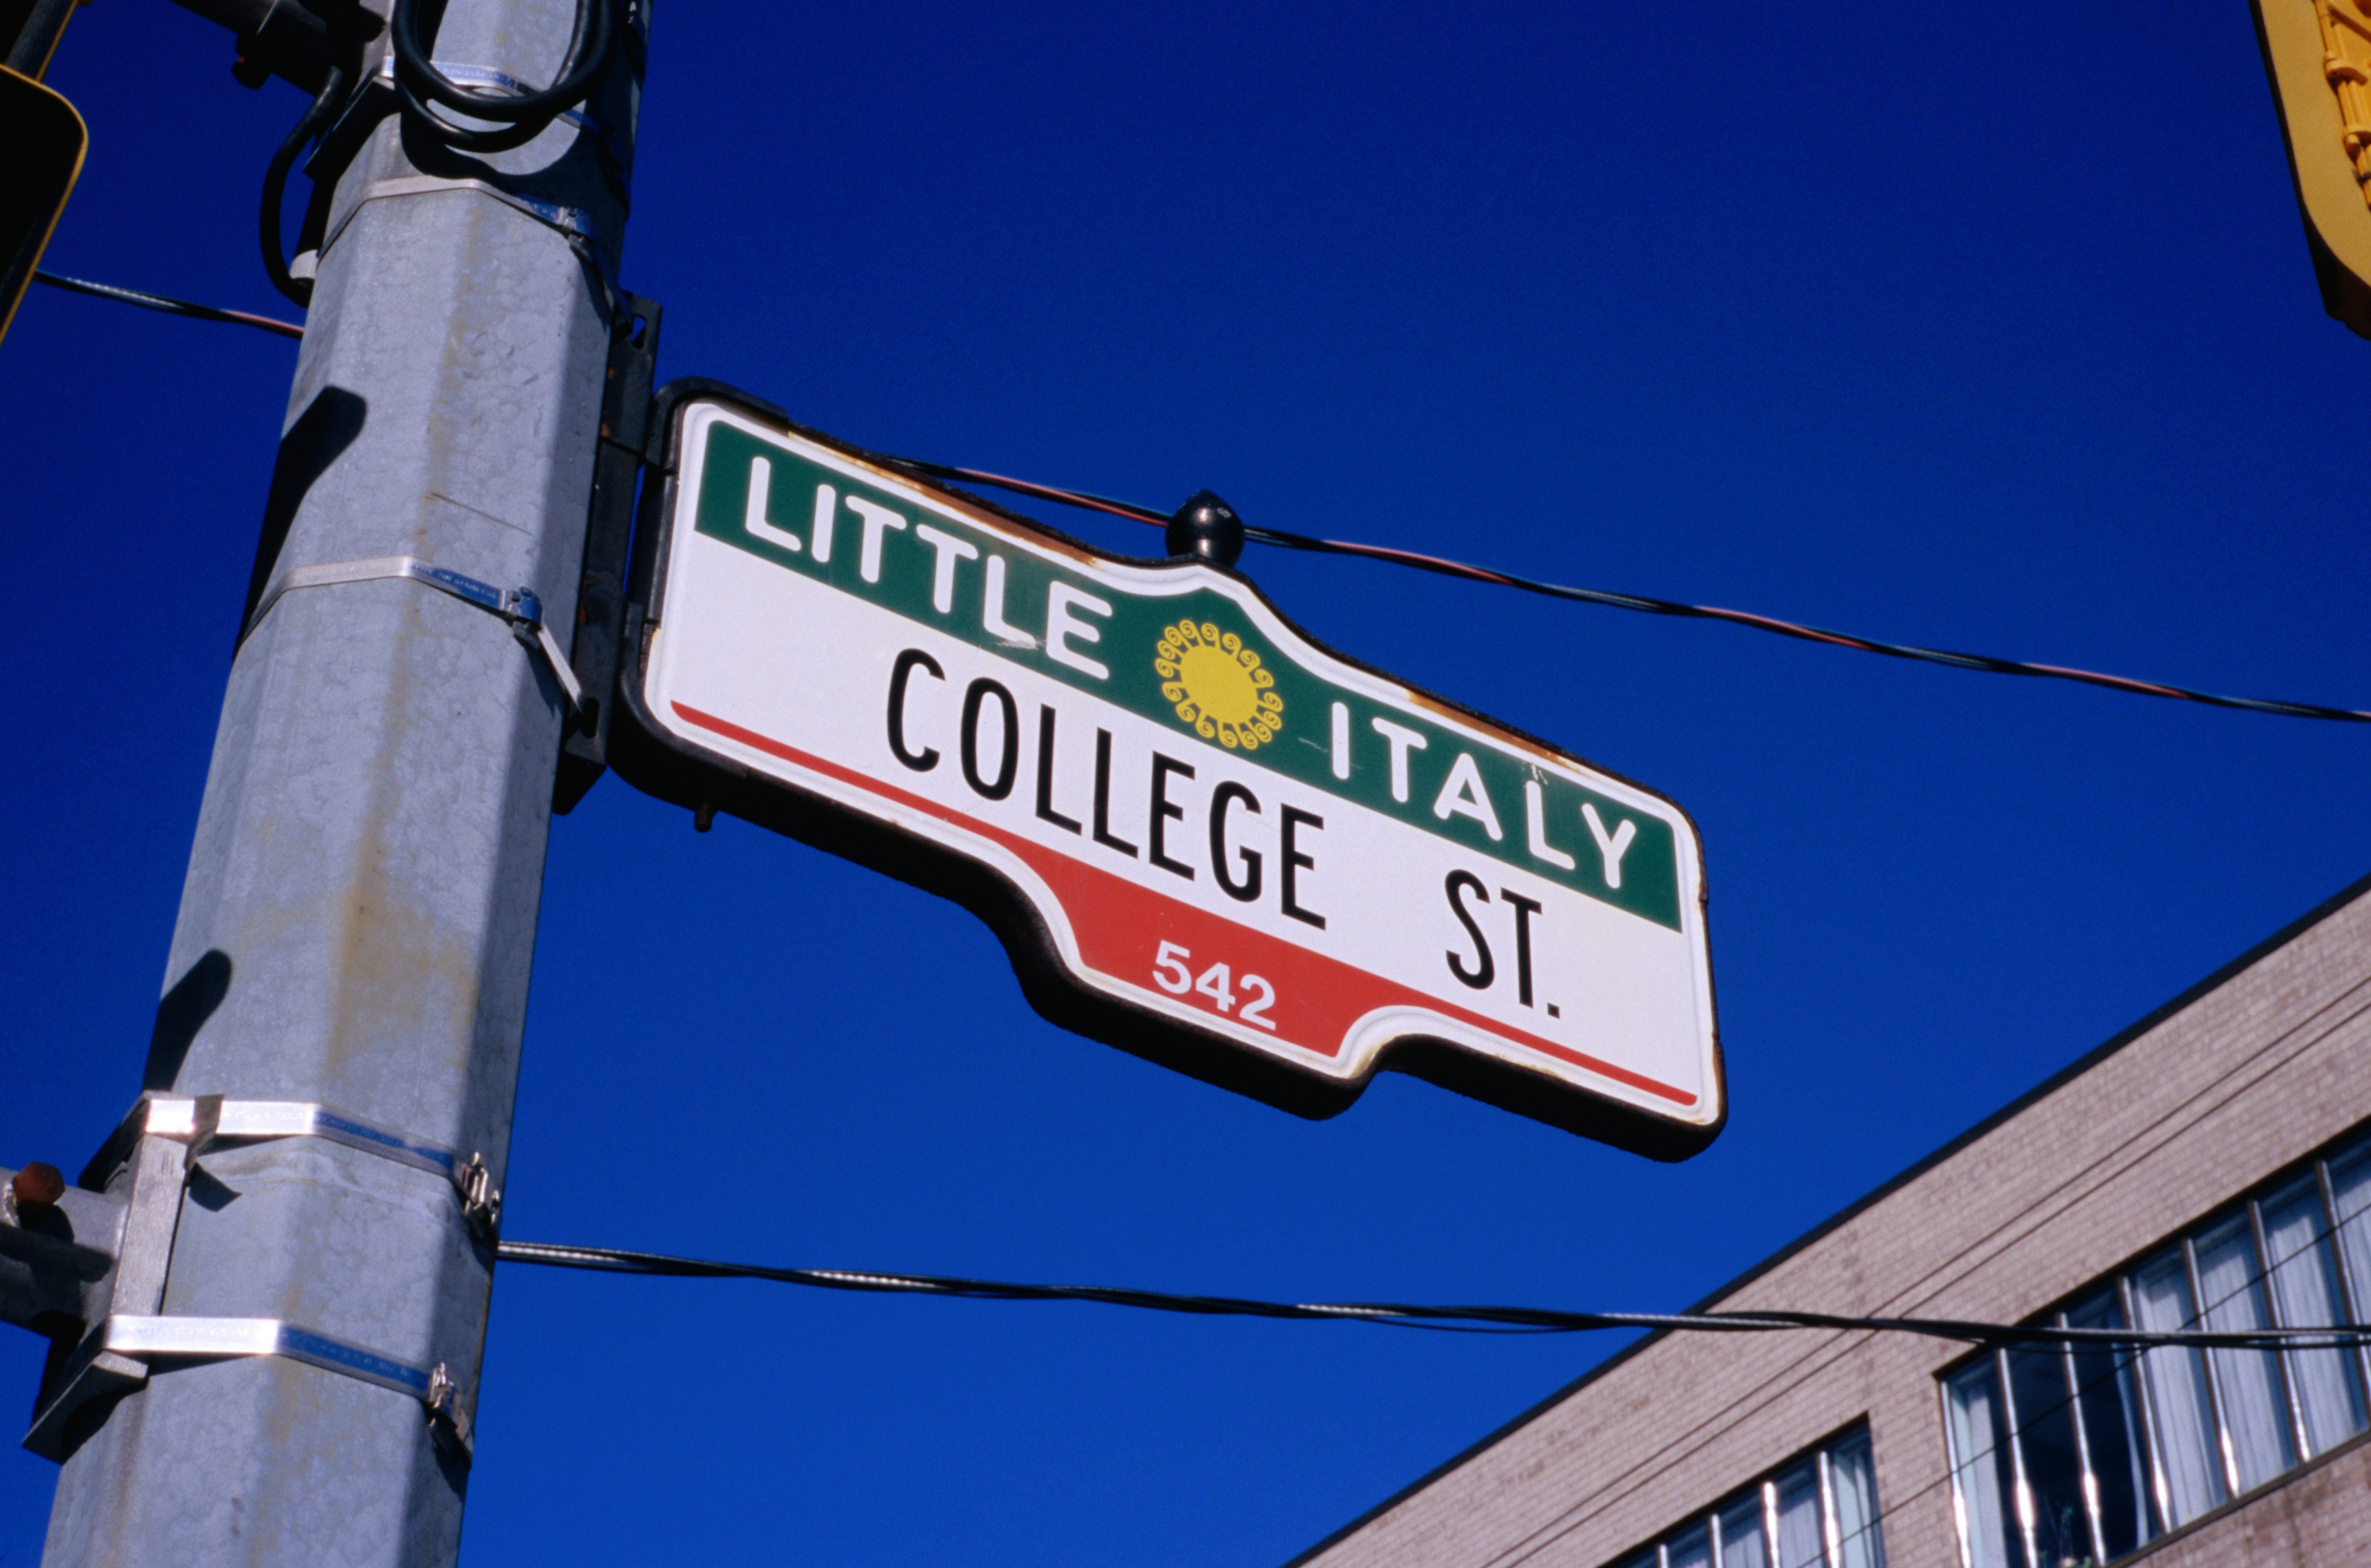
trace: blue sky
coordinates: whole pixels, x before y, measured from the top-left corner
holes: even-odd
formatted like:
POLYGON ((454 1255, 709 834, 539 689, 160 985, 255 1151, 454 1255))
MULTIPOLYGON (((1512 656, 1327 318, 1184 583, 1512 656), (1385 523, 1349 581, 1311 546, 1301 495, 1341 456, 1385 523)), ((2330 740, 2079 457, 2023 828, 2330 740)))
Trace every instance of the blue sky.
MULTIPOLYGON (((1209 485, 1256 523, 1455 554, 1572 582, 1733 605, 1892 638, 2348 706, 2371 705, 2358 409, 2371 350, 2320 314, 2247 8, 2234 1, 2152 18, 2069 6, 1749 7, 668 6, 657 15, 625 282, 666 306, 662 374, 721 377, 857 443, 1168 504, 1209 485)), ((611 778, 553 834, 504 1224, 508 1235, 759 1260, 1275 1295, 1672 1309, 1693 1300, 2371 867, 2363 731, 1952 672, 1255 548, 1245 567, 1322 639, 1671 794, 1702 826, 1733 1118, 1709 1152, 1667 1168, 1390 1076, 1337 1120, 1310 1124, 1056 1030, 1029 1012, 992 936, 956 907, 730 820, 709 835, 611 778)), ((497 1281, 465 1562, 1278 1563, 1611 1351, 1613 1340, 1478 1339, 503 1269, 497 1281)), ((288 341, 36 290, 0 351, 14 567, 14 766, 0 771, 0 980, 9 997, 0 1159, 78 1166, 134 1096, 295 351, 288 341)), ((47 261, 58 271, 282 315, 254 253, 256 189, 300 95, 233 85, 228 39, 161 0, 101 0, 72 27, 52 76, 91 122, 92 156, 47 261)), ((37 1560, 53 1470, 0 1449, 0 1563, 37 1560)), ((40 1342, 0 1336, 0 1386, 30 1401, 40 1342)), ((1113 548, 1145 548, 1126 524, 1062 520, 1113 548)))

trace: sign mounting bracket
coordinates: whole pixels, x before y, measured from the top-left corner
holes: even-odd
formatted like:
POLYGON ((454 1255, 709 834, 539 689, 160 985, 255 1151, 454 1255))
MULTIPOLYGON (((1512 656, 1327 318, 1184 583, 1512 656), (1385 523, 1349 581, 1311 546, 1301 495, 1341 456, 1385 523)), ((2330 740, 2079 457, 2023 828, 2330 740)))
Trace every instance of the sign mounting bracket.
POLYGON ((655 365, 663 306, 642 296, 622 292, 613 320, 571 663, 588 701, 564 736, 554 793, 554 812, 568 813, 606 771, 611 719, 624 624, 624 582, 634 521, 636 481, 643 470, 654 402, 655 365))

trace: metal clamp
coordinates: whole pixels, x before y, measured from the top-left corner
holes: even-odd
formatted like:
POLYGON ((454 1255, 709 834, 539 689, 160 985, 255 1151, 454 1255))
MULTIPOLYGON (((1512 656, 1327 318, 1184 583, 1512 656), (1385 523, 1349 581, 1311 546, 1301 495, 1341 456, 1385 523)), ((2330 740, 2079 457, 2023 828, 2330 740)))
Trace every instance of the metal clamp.
POLYGON ((476 178, 411 175, 375 179, 364 186, 318 245, 292 261, 292 276, 301 262, 305 278, 316 277, 323 258, 363 208, 376 200, 467 190, 496 201, 558 232, 583 259, 589 262, 605 293, 604 304, 614 317, 622 290, 617 258, 603 241, 596 221, 586 209, 550 202, 476 178))
POLYGON ((464 190, 492 198, 561 233, 572 244, 596 252, 607 282, 608 269, 596 221, 584 209, 546 202, 475 179, 416 175, 376 179, 364 186, 335 229, 327 235, 316 254, 325 255, 361 207, 373 200, 464 190))
POLYGON ((318 1137, 443 1177, 455 1188, 465 1219, 489 1244, 497 1239, 502 1196, 482 1153, 473 1152, 465 1158, 451 1149, 422 1142, 316 1102, 214 1101, 211 1132, 197 1137, 206 1110, 206 1101, 159 1096, 146 1101, 145 1131, 168 1138, 196 1138, 193 1155, 221 1142, 301 1136, 318 1137))
POLYGON ((503 589, 405 555, 295 568, 282 574, 268 586, 239 637, 243 644, 284 594, 294 590, 382 580, 417 581, 497 616, 508 622, 523 644, 539 651, 562 692, 571 713, 583 711, 585 697, 567 657, 544 622, 539 598, 528 588, 503 589))
POLYGON ((377 1383, 420 1399, 437 1423, 438 1439, 468 1455, 472 1439, 456 1384, 443 1364, 424 1369, 278 1320, 180 1318, 161 1316, 182 1205, 194 1161, 208 1150, 227 1142, 297 1136, 318 1137, 439 1176, 452 1186, 465 1223, 490 1249, 496 1239, 502 1197, 482 1153, 461 1156, 317 1103, 152 1095, 134 1107, 85 1173, 84 1183, 96 1189, 128 1161, 133 1174, 122 1205, 111 1267, 84 1286, 81 1318, 91 1325, 71 1353, 47 1376, 25 1447, 55 1460, 65 1458, 75 1415, 93 1402, 136 1388, 148 1377, 147 1356, 280 1355, 377 1383))
POLYGON ((502 1196, 500 1189, 493 1186, 490 1170, 481 1153, 473 1153, 451 1171, 450 1178, 462 1202, 464 1217, 491 1245, 498 1239, 502 1196))
POLYGON ((468 1458, 474 1450, 472 1425, 459 1401, 458 1388, 443 1361, 425 1368, 273 1318, 223 1318, 113 1314, 76 1350, 78 1359, 107 1353, 145 1361, 156 1357, 202 1359, 276 1355, 378 1386, 417 1399, 426 1410, 438 1437, 468 1458))

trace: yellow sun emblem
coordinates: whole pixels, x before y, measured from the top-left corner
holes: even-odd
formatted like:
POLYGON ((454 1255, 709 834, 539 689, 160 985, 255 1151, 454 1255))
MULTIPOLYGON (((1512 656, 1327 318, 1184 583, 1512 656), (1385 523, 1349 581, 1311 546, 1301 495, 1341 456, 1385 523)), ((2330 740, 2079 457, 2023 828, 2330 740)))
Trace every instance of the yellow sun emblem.
POLYGON ((1283 699, 1274 689, 1275 678, 1236 632, 1222 632, 1215 623, 1186 619, 1165 628, 1154 651, 1154 670, 1162 678, 1162 696, 1175 706, 1176 715, 1205 739, 1214 739, 1229 749, 1251 750, 1277 737, 1283 726, 1283 699))

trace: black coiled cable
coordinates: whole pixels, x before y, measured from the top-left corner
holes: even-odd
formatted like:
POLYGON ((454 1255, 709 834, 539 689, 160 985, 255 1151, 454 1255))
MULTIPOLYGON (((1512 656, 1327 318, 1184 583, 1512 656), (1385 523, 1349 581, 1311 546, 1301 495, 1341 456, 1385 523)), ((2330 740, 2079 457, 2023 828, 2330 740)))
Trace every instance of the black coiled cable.
MULTIPOLYGON (((618 52, 624 0, 577 0, 571 39, 557 80, 541 90, 516 91, 463 86, 439 72, 421 34, 420 0, 395 0, 388 23, 397 95, 402 108, 434 142, 459 153, 484 154, 513 149, 531 142, 561 116, 585 100, 597 86, 618 52), (455 124, 438 107, 489 125, 483 130, 455 124)), ((300 306, 309 306, 312 281, 295 277, 283 254, 282 221, 287 179, 306 146, 324 133, 344 105, 350 83, 346 70, 332 65, 319 94, 275 153, 267 168, 259 231, 268 276, 279 293, 300 306)))
POLYGON ((584 101, 596 86, 615 55, 619 40, 618 0, 578 0, 570 43, 557 79, 545 89, 517 92, 466 87, 439 72, 420 32, 419 0, 396 0, 389 23, 397 86, 405 109, 424 122, 443 144, 468 154, 510 150, 530 142, 561 114, 584 101), (435 110, 440 107, 475 121, 491 122, 491 130, 457 126, 435 110))
POLYGON ((295 278, 283 255, 282 230, 283 207, 287 179, 303 149, 326 129, 343 101, 348 83, 344 70, 331 66, 320 93, 275 152, 267 168, 260 214, 260 237, 268 277, 282 294, 301 306, 308 305, 312 291, 311 280, 295 278))

